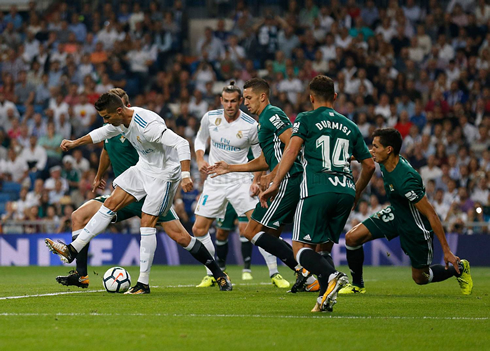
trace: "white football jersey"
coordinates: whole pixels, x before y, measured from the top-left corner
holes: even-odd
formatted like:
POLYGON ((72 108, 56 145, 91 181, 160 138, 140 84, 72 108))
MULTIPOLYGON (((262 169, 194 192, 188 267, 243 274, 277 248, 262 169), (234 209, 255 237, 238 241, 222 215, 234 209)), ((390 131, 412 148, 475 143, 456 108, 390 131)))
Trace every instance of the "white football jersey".
POLYGON ((139 154, 139 160, 136 166, 142 172, 152 177, 164 180, 176 180, 180 178, 180 163, 177 151, 175 147, 184 139, 176 135, 171 142, 167 142, 166 145, 162 144, 161 139, 165 133, 173 133, 167 127, 163 119, 157 114, 149 110, 137 107, 129 107, 134 111, 132 119, 128 128, 123 125, 115 126, 108 124, 89 133, 94 143, 96 143, 120 134, 130 141, 139 154))
MULTIPOLYGON (((242 111, 240 111, 240 115, 236 120, 229 123, 225 118, 223 109, 208 111, 201 120, 201 126, 197 134, 195 142, 195 150, 201 150, 205 151, 208 138, 210 138, 210 143, 209 164, 212 165, 219 161, 224 161, 229 164, 243 164, 249 162, 247 157, 250 147, 256 159, 261 153, 258 137, 258 123, 251 117, 242 111)), ((215 178, 208 177, 207 182, 215 184, 239 181, 245 179, 250 179, 253 174, 246 172, 235 172, 219 176, 215 178)))

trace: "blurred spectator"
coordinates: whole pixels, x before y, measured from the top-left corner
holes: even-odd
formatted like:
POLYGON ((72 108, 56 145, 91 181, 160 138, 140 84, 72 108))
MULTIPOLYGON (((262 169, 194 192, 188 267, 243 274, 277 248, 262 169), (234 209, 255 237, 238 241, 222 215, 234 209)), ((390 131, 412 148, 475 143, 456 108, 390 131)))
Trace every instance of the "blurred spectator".
POLYGON ((82 174, 88 171, 90 167, 89 161, 85 158, 84 158, 82 153, 80 149, 75 149, 73 152, 74 163, 73 167, 77 170, 82 174))
POLYGON ((10 180, 21 184, 28 175, 29 168, 26 161, 21 157, 18 156, 14 148, 10 147, 8 150, 8 156, 7 160, 0 160, 0 174, 3 180, 10 180))
POLYGON ((72 156, 67 155, 63 159, 63 168, 61 176, 65 179, 67 180, 69 187, 69 191, 74 191, 72 190, 78 189, 78 185, 80 180, 80 172, 77 170, 73 168, 74 162, 74 160, 72 156))
POLYGON ((220 39, 214 36, 211 27, 206 27, 204 31, 204 36, 199 39, 196 47, 196 51, 198 55, 202 55, 205 51, 208 55, 209 60, 213 61, 218 59, 223 56, 224 48, 223 44, 220 39))
POLYGON ((86 94, 82 93, 79 97, 79 102, 73 108, 73 122, 78 128, 75 132, 76 136, 79 137, 84 135, 90 131, 90 128, 94 123, 96 121, 97 113, 93 104, 89 103, 88 99, 86 94))
POLYGON ((44 181, 41 179, 36 179, 34 183, 34 187, 32 191, 28 192, 27 197, 26 195, 26 200, 29 204, 30 208, 32 206, 36 206, 36 207, 40 205, 40 201, 44 187, 44 181))
POLYGON ((49 122, 47 126, 47 134, 40 138, 38 144, 43 147, 46 151, 48 162, 48 167, 52 167, 53 165, 60 164, 62 155, 62 152, 60 146, 62 140, 62 136, 56 132, 55 125, 53 122, 49 122))
MULTIPOLYGON (((60 197, 61 199, 61 193, 64 194, 67 190, 68 192, 68 184, 67 180, 61 177, 61 170, 62 170, 61 166, 54 166, 50 168, 50 176, 45 182, 45 189, 49 192, 53 190, 57 191, 56 192, 55 195, 60 197), (56 183, 59 181, 60 184, 57 187, 56 183)), ((50 195, 50 200, 51 198, 51 193, 50 195)))
POLYGON ((36 135, 31 135, 29 139, 29 146, 24 148, 22 152, 19 156, 24 159, 27 163, 29 170, 29 175, 31 179, 31 183, 34 184, 34 180, 38 177, 39 173, 43 171, 46 165, 47 161, 47 154, 45 149, 40 145, 38 145, 38 141, 36 135))
POLYGON ((429 155, 427 159, 427 165, 421 168, 420 172, 421 177, 425 183, 431 179, 433 179, 434 180, 441 176, 442 176, 442 172, 440 168, 436 165, 436 160, 434 155, 429 155))

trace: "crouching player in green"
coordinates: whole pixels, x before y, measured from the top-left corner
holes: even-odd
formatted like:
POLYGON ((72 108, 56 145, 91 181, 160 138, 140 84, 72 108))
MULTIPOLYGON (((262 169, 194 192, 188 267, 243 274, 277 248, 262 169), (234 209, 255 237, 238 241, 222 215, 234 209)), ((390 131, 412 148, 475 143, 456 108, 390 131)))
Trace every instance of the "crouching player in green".
POLYGON ((420 285, 442 281, 454 276, 458 281, 463 294, 468 295, 472 292, 473 284, 470 272, 470 266, 468 260, 461 260, 452 253, 448 245, 442 225, 433 207, 429 202, 425 194, 425 188, 420 176, 405 158, 399 155, 402 144, 402 137, 396 129, 390 128, 376 130, 373 135, 373 147, 371 151, 374 159, 380 166, 384 181, 384 187, 391 203, 388 207, 374 214, 350 230, 346 235, 347 260, 354 282, 340 290, 338 294, 359 293, 365 293, 362 274, 364 254, 362 245, 369 241, 384 237, 390 240, 399 235, 402 249, 410 257, 412 268, 412 277, 415 282, 420 285), (435 233, 443 249, 445 265, 431 265, 433 258, 433 237, 435 233))

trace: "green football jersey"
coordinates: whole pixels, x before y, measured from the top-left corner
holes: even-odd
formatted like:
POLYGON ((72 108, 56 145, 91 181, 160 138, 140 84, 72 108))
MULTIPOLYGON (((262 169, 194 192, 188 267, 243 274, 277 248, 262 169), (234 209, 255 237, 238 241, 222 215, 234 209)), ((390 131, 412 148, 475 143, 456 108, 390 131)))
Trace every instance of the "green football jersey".
POLYGON ((301 198, 324 193, 345 193, 355 196, 355 185, 350 166, 350 159, 353 154, 358 161, 372 157, 356 124, 334 110, 326 107, 320 107, 313 111, 300 113, 296 118, 293 129, 293 136, 298 136, 304 140, 301 160, 303 167, 303 181, 301 187, 301 198))
MULTIPOLYGON (((293 126, 286 114, 279 108, 269 104, 262 112, 259 117, 258 135, 260 146, 264 155, 270 171, 274 169, 281 160, 285 145, 280 140, 279 136, 293 126)), ((291 168, 286 177, 296 174, 301 172, 301 164, 297 160, 291 168)))
POLYGON ((105 140, 104 144, 104 148, 107 152, 109 156, 114 174, 115 177, 117 177, 129 168, 135 165, 139 161, 139 156, 137 152, 128 140, 121 134, 112 138, 105 140))
POLYGON ((403 227, 407 227, 415 225, 426 234, 428 235, 432 229, 429 220, 419 212, 415 206, 425 195, 425 188, 419 174, 410 164, 406 159, 401 156, 396 168, 391 172, 387 172, 386 168, 381 164, 380 167, 384 181, 384 187, 392 206, 395 208, 397 220, 402 222, 403 227))

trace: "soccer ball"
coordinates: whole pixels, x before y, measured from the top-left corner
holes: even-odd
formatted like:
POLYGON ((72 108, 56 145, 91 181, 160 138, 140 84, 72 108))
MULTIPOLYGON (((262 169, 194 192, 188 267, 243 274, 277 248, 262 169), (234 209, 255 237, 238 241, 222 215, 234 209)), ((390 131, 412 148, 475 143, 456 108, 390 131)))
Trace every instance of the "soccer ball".
POLYGON ((103 285, 107 292, 114 293, 122 293, 126 291, 130 288, 131 284, 131 279, 130 275, 124 268, 120 267, 112 267, 105 272, 103 279, 103 285))

